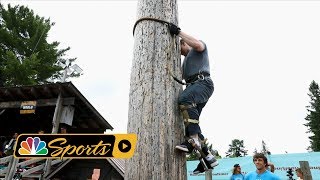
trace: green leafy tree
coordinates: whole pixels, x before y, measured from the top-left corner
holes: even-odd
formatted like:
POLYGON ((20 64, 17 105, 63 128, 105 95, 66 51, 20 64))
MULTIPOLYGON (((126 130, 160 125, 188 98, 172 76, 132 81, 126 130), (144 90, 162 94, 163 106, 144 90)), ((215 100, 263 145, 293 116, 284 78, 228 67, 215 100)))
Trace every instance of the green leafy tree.
POLYGON ((209 151, 210 151, 212 155, 214 155, 216 159, 221 159, 222 158, 218 151, 213 149, 212 148, 212 143, 209 147, 209 151))
MULTIPOLYGON (((206 142, 206 144, 208 148, 208 149, 211 153, 211 154, 215 156, 216 159, 221 159, 221 157, 218 152, 218 151, 213 149, 212 146, 214 145, 210 144, 210 146, 208 142, 206 142)), ((187 161, 198 160, 198 158, 195 152, 194 151, 189 155, 187 157, 187 161)))
POLYGON ((305 119, 308 123, 303 124, 308 127, 308 133, 313 133, 311 134, 313 135, 309 136, 310 142, 311 145, 307 148, 310 150, 315 151, 320 151, 320 94, 319 85, 314 81, 312 81, 309 87, 310 94, 309 92, 308 95, 310 98, 310 105, 306 106, 307 110, 307 115, 305 119))
POLYGON ((230 145, 229 143, 229 148, 227 152, 226 153, 226 157, 232 157, 230 158, 237 157, 243 157, 247 155, 247 151, 249 150, 245 150, 244 143, 244 141, 243 140, 235 139, 233 140, 232 141, 230 145))
POLYGON ((193 152, 188 155, 187 156, 187 161, 199 160, 198 159, 198 157, 194 151, 191 151, 193 152))
MULTIPOLYGON (((7 6, 7 10, 0 2, 0 86, 12 86, 31 85, 48 83, 57 79, 61 79, 63 75, 62 70, 66 65, 70 66, 71 64, 77 58, 63 58, 70 47, 63 49, 58 49, 59 42, 55 41, 51 43, 47 42, 48 33, 50 29, 54 24, 50 22, 50 19, 46 19, 34 14, 34 12, 27 7, 18 5, 13 7, 9 4, 7 6), (66 62, 70 62, 67 65, 66 62)), ((72 74, 71 77, 79 76, 81 74, 72 74)))

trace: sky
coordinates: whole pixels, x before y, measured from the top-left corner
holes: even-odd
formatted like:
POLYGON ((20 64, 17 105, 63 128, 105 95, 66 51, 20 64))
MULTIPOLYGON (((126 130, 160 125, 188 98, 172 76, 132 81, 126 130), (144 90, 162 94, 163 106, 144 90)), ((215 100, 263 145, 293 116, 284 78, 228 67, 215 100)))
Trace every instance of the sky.
MULTIPOLYGON (((318 22, 320 15, 320 2, 314 1, 273 1, 209 0, 205 1, 179 0, 178 5, 178 26, 185 32, 205 42, 208 48, 212 76, 215 86, 215 91, 201 114, 200 123, 203 133, 220 155, 224 156, 233 139, 239 139, 244 141, 244 145, 250 156, 256 148, 260 152, 262 139, 272 154, 295 153, 305 153, 309 144, 307 129, 304 125, 307 112, 305 107, 309 104, 308 89, 312 79, 320 84, 320 26, 318 22)), ((113 133, 126 133, 128 116, 128 107, 131 66, 133 57, 134 38, 132 34, 133 25, 137 19, 137 1, 110 1, 106 0, 92 1, 58 1, 41 1, 33 0, 15 1, 1 0, 2 3, 26 5, 39 15, 48 18, 55 23, 49 33, 48 41, 60 41, 60 48, 71 47, 67 57, 77 57, 76 63, 83 69, 83 75, 76 79, 69 79, 110 124, 114 127, 113 133)))

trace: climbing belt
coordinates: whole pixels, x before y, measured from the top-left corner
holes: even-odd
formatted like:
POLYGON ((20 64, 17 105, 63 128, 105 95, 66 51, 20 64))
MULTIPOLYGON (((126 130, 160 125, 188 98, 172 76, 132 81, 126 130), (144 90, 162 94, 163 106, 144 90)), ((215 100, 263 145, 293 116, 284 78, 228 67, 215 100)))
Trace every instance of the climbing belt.
MULTIPOLYGON (((133 35, 134 37, 136 27, 138 23, 142 21, 147 20, 158 22, 163 24, 168 25, 170 24, 170 22, 154 18, 150 17, 145 17, 138 19, 135 23, 133 29, 133 35)), ((174 80, 180 84, 184 85, 188 85, 192 83, 188 83, 181 81, 183 80, 178 79, 175 75, 174 76, 171 70, 171 68, 169 68, 169 65, 166 69, 168 70, 170 75, 174 80)), ((174 45, 174 41, 172 41, 172 43, 170 47, 172 49, 174 45)))

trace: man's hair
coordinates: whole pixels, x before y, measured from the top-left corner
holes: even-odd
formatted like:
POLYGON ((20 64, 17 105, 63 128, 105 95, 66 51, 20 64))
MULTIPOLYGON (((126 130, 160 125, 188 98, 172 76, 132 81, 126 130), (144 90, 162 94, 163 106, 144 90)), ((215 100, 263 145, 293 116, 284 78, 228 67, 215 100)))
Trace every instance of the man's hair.
POLYGON ((266 167, 267 167, 268 163, 268 161, 264 154, 262 153, 256 153, 253 157, 253 161, 258 158, 262 158, 264 162, 266 167))

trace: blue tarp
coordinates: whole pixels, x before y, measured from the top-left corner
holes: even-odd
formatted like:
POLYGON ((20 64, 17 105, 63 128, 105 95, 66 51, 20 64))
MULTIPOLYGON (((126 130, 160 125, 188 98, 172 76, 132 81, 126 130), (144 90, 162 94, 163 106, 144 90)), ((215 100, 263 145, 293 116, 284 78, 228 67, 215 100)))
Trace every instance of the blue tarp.
MULTIPOLYGON (((320 152, 313 152, 309 153, 303 153, 285 154, 281 154, 271 155, 267 156, 268 161, 272 162, 275 166, 275 171, 274 173, 278 175, 282 180, 288 180, 287 171, 290 167, 293 169, 294 179, 297 179, 296 175, 294 170, 300 167, 299 161, 308 161, 310 168, 312 174, 313 180, 320 180, 320 152)), ((256 169, 253 163, 252 156, 246 156, 248 157, 231 158, 227 158, 219 159, 219 165, 213 169, 213 175, 212 180, 229 180, 231 176, 234 163, 235 164, 240 164, 243 174, 253 171, 256 169)), ((201 173, 197 175, 193 175, 192 171, 195 169, 199 161, 187 161, 188 180, 204 180, 205 176, 205 173, 201 173)))

